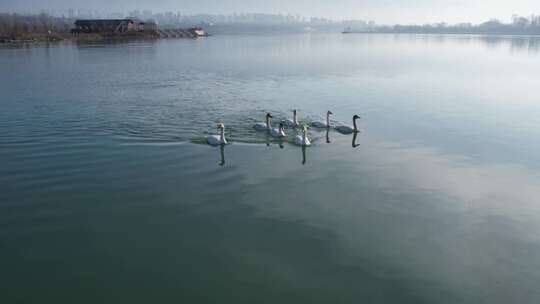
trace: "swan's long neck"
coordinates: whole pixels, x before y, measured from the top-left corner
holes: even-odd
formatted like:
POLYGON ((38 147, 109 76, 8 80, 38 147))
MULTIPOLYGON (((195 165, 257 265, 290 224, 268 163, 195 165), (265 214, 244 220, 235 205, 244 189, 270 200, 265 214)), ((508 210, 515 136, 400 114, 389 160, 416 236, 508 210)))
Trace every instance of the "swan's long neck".
POLYGON ((327 113, 326 120, 326 125, 329 126, 330 125, 329 121, 329 117, 330 115, 331 114, 327 113))
POLYGON ((304 129, 302 133, 302 139, 303 143, 306 143, 307 135, 307 131, 304 129))
POLYGON ((294 124, 298 125, 296 124, 298 124, 297 117, 297 113, 295 110, 293 113, 293 120, 294 124))
POLYGON ((267 116, 266 119, 266 125, 269 130, 270 128, 270 117, 267 116))
POLYGON ((353 121, 354 131, 358 131, 357 125, 356 122, 356 118, 354 118, 353 121))

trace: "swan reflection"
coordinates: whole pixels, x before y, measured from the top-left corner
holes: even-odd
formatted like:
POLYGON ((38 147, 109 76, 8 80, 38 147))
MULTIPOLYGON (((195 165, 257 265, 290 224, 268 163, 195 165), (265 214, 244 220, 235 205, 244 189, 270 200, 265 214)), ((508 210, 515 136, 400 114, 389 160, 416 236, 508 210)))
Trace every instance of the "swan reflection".
POLYGON ((282 137, 275 139, 272 137, 271 136, 269 132, 266 135, 266 146, 269 147, 270 147, 272 143, 277 143, 280 149, 283 149, 284 147, 284 141, 282 137))
POLYGON ((269 147, 270 147, 270 136, 268 132, 267 132, 265 136, 266 142, 266 146, 269 147))
POLYGON ((224 166, 225 164, 225 154, 224 156, 225 145, 221 145, 220 148, 220 161, 219 166, 224 166))
POLYGON ((330 130, 328 127, 326 130, 326 143, 331 143, 329 133, 330 135, 330 130))
POLYGON ((356 140, 357 138, 358 132, 354 132, 352 140, 352 147, 355 148, 359 146, 360 146, 360 144, 356 144, 356 140))
POLYGON ((305 165, 306 161, 306 146, 302 146, 302 165, 305 165))

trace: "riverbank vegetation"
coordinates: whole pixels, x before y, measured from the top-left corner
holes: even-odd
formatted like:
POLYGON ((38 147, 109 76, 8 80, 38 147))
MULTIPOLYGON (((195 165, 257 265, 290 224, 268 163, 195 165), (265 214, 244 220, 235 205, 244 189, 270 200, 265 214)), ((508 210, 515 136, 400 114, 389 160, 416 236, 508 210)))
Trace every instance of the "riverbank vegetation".
POLYGON ((68 40, 82 42, 106 40, 148 39, 151 38, 158 38, 157 31, 132 31, 124 33, 96 33, 72 35, 72 30, 75 19, 60 17, 56 17, 44 14, 34 15, 30 15, 10 14, 0 13, 0 43, 29 43, 50 42, 68 40))
POLYGON ((7 14, 3 13, 0 16, 0 42, 34 41, 57 41, 69 38, 73 20, 66 18, 54 17, 44 14, 32 15, 7 14))
POLYGON ((357 28, 351 27, 345 31, 356 32, 385 33, 416 33, 439 34, 489 34, 512 35, 540 35, 540 16, 533 15, 526 17, 514 15, 510 23, 505 23, 499 20, 494 19, 478 24, 466 23, 462 23, 451 25, 444 22, 432 24, 416 25, 395 25, 391 26, 381 25, 375 25, 357 28))

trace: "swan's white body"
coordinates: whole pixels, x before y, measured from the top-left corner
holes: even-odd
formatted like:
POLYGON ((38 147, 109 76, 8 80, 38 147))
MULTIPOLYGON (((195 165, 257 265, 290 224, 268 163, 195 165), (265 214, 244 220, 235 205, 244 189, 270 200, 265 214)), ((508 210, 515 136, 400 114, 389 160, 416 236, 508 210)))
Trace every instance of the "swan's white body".
POLYGON ((220 134, 206 136, 206 140, 209 145, 216 146, 223 145, 227 144, 227 141, 225 137, 225 130, 223 124, 219 124, 221 125, 218 125, 218 129, 220 129, 220 134))
POLYGON ((356 124, 356 119, 357 119, 361 118, 357 115, 353 116, 353 126, 345 126, 347 125, 336 126, 335 129, 337 131, 340 133, 345 134, 349 134, 359 132, 359 131, 356 124))
POLYGON ((271 136, 281 138, 286 137, 286 135, 283 129, 283 125, 281 123, 279 127, 280 128, 271 128, 270 133, 271 136))
POLYGON ((344 126, 337 126, 335 127, 336 131, 337 131, 343 134, 350 134, 356 131, 355 130, 353 127, 342 125, 344 126))
POLYGON ((310 140, 307 136, 307 130, 308 129, 304 128, 301 134, 296 135, 295 140, 295 144, 299 145, 300 146, 309 146, 311 145, 311 141, 310 140))
POLYGON ((271 125, 270 118, 272 117, 267 114, 266 118, 266 122, 264 123, 257 123, 253 126, 255 130, 260 131, 267 131, 271 130, 271 125))
POLYGON ((318 121, 312 122, 312 124, 311 125, 316 128, 328 128, 332 125, 330 125, 330 120, 329 118, 331 113, 332 112, 328 111, 326 117, 326 121, 318 121))
POLYGON ((317 121, 312 123, 312 126, 318 128, 325 128, 329 127, 329 124, 325 122, 321 121, 317 121))
POLYGON ((297 111, 295 110, 293 110, 293 119, 287 119, 285 122, 285 123, 288 127, 292 127, 295 128, 299 126, 299 124, 297 118, 297 111))
POLYGON ((266 125, 268 124, 262 123, 258 123, 254 125, 254 128, 259 131, 265 131, 270 129, 270 127, 266 125))

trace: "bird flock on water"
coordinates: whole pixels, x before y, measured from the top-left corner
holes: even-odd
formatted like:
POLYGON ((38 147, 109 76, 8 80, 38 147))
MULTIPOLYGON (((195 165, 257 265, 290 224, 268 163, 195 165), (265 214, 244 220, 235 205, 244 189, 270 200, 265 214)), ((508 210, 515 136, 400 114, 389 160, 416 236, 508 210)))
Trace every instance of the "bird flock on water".
MULTIPOLYGON (((293 110, 293 118, 282 121, 279 123, 278 127, 273 127, 271 121, 273 117, 270 112, 265 115, 265 121, 254 124, 253 127, 256 131, 265 132, 276 138, 285 138, 288 136, 285 131, 284 126, 292 128, 299 131, 294 138, 294 142, 296 145, 304 147, 311 146, 311 140, 308 134, 308 125, 298 122, 297 110, 293 110)), ((317 121, 311 122, 310 126, 314 128, 323 129, 327 129, 334 128, 338 133, 347 134, 358 133, 359 131, 356 121, 361 118, 360 116, 355 114, 352 118, 352 126, 346 125, 341 125, 333 126, 330 122, 330 115, 334 115, 331 111, 327 111, 325 121, 317 121)), ((209 145, 216 146, 229 144, 225 136, 225 126, 222 122, 217 125, 218 130, 218 134, 214 134, 206 136, 206 141, 209 145)))

